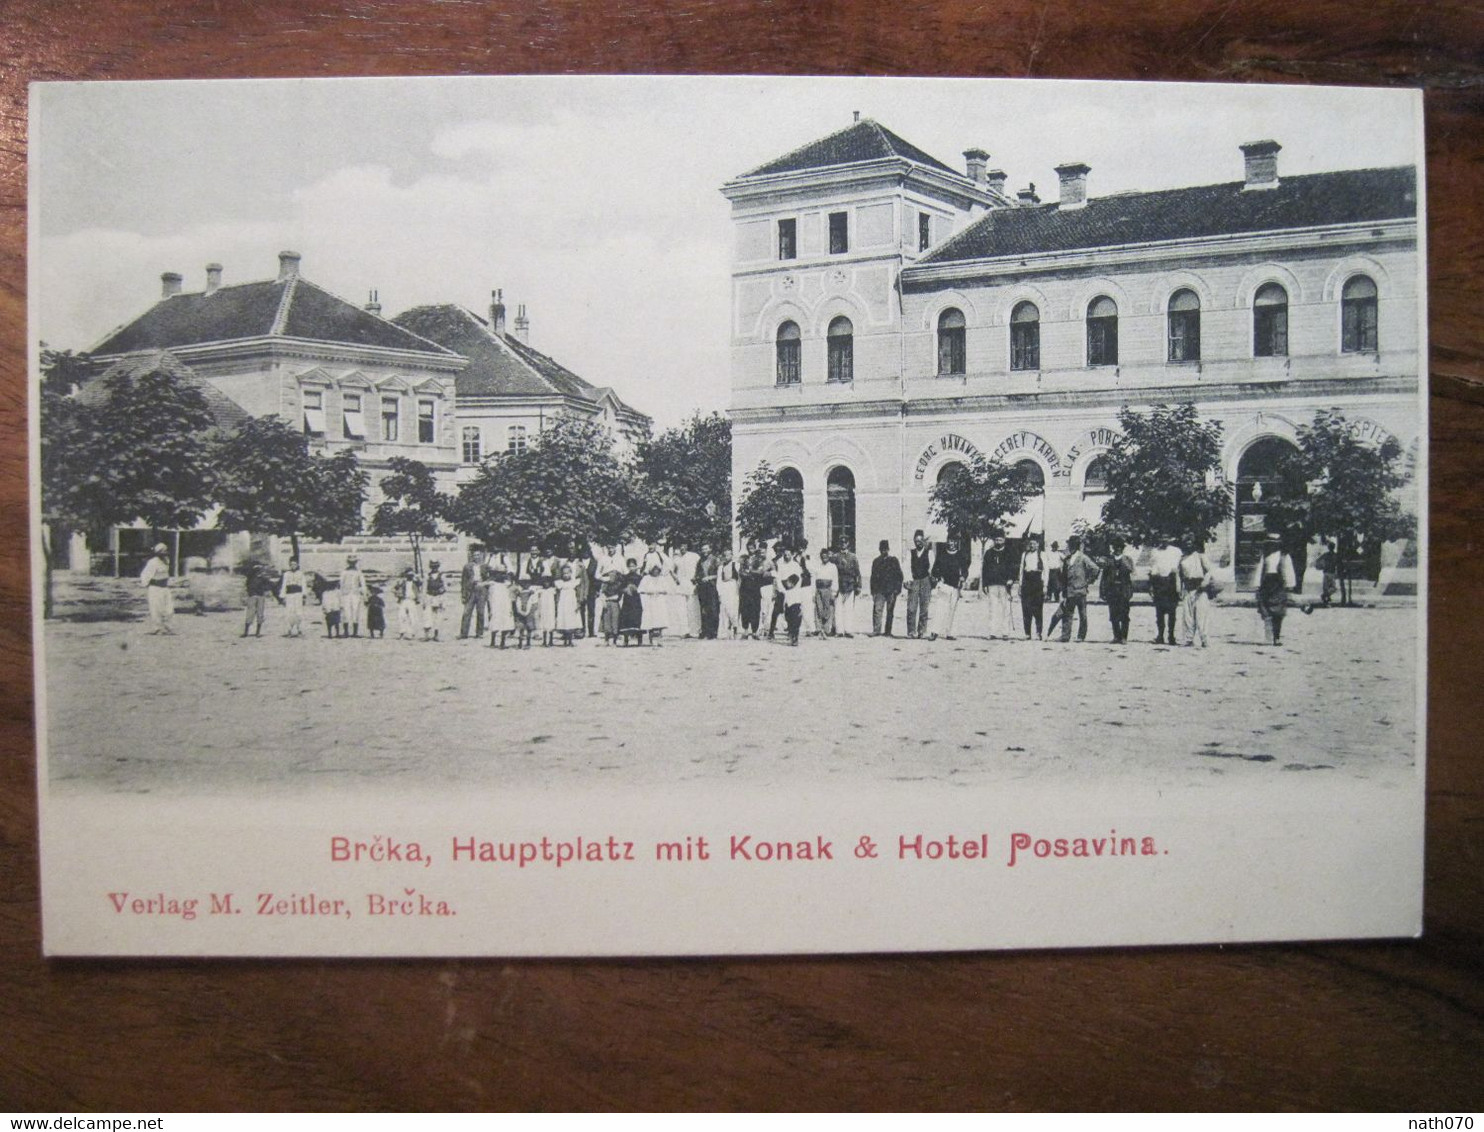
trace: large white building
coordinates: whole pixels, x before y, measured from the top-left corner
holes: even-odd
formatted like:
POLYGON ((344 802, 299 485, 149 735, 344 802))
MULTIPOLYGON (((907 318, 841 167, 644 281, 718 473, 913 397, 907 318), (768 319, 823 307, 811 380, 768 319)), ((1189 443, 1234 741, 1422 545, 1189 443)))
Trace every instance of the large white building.
POLYGON ((736 236, 732 279, 732 407, 735 484, 765 460, 801 495, 804 531, 812 544, 847 543, 872 553, 881 538, 900 550, 917 527, 930 530, 929 491, 952 466, 979 454, 1024 465, 1044 489, 1012 529, 1064 540, 1077 519, 1098 520, 1104 495, 1098 459, 1116 437, 1119 409, 1189 401, 1224 427, 1223 471, 1237 504, 1210 551, 1226 576, 1249 588, 1280 456, 1319 409, 1337 407, 1376 437, 1395 436, 1414 462, 1421 434, 1416 175, 1412 166, 1281 176, 1276 141, 1249 142, 1231 156, 1241 180, 1168 191, 1091 195, 1087 165, 1061 165, 1059 200, 1042 203, 1031 188, 1011 197, 982 150, 968 150, 959 173, 874 122, 864 120, 727 182, 736 236))

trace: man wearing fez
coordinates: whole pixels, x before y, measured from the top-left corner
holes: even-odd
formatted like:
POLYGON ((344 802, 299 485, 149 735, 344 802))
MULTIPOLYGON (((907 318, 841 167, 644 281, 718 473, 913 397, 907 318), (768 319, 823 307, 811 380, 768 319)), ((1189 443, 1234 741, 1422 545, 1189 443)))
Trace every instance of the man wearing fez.
POLYGON ((870 579, 870 590, 872 597, 872 636, 883 636, 883 612, 884 616, 884 635, 891 636, 895 604, 904 586, 903 570, 898 559, 891 555, 888 541, 882 540, 879 545, 879 554, 872 564, 870 579))

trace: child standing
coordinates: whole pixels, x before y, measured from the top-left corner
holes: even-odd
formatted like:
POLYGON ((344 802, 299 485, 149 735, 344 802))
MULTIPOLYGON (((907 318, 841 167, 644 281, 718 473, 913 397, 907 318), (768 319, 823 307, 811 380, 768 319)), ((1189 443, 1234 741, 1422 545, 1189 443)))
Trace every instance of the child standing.
POLYGON ((306 581, 304 573, 299 569, 299 560, 294 558, 289 561, 289 567, 280 578, 279 597, 286 609, 288 617, 288 626, 284 636, 289 637, 303 637, 302 622, 306 581))
POLYGON ((415 639, 416 630, 419 614, 419 599, 420 587, 413 568, 407 568, 394 586, 394 596, 397 602, 398 632, 398 640, 415 639))
POLYGON ((518 641, 516 647, 529 648, 534 634, 537 630, 539 601, 536 587, 530 577, 519 581, 519 587, 513 599, 512 606, 518 641))
POLYGON ((326 638, 337 638, 343 635, 342 618, 342 596, 339 583, 331 582, 322 589, 320 598, 325 627, 326 638))
POLYGON ((366 610, 368 639, 374 639, 379 636, 384 639, 386 628, 385 601, 381 585, 373 585, 368 588, 366 603, 366 610))
POLYGON ((580 583, 570 563, 561 567, 560 575, 554 583, 555 599, 555 629, 563 635, 565 646, 572 645, 573 634, 583 630, 582 609, 579 596, 580 583))

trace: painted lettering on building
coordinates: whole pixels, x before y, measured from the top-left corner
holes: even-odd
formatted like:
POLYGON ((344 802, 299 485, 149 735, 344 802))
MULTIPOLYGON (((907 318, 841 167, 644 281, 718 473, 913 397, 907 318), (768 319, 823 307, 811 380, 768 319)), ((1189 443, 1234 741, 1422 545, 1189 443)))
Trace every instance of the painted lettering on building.
POLYGON ((1039 435, 1027 430, 1022 430, 1007 437, 997 446, 992 455, 994 459, 1007 463, 1015 463, 1015 454, 1022 452, 1031 452, 1040 457, 1046 464, 1053 476, 1064 475, 1061 458, 1052 445, 1039 435))
POLYGON ((970 463, 983 457, 981 450, 972 442, 958 434, 948 432, 926 447, 916 463, 915 478, 919 482, 923 480, 927 469, 936 457, 943 453, 953 452, 962 453, 970 463))
POLYGON ((1054 475, 1070 477, 1072 468, 1084 452, 1110 448, 1119 435, 1118 430, 1105 426, 1100 426, 1084 432, 1066 452, 1066 466, 1057 470, 1054 475))

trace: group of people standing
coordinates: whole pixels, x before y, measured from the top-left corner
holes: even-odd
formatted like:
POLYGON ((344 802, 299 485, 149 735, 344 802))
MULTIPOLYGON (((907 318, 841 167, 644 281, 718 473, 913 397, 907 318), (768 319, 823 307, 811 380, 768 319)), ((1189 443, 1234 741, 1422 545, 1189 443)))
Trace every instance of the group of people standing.
MULTIPOLYGON (((806 542, 748 540, 742 552, 650 544, 642 553, 630 554, 617 545, 565 555, 545 555, 534 545, 524 556, 474 549, 460 574, 460 640, 489 633, 491 647, 551 645, 590 636, 610 644, 659 644, 665 633, 702 639, 777 637, 780 619, 791 645, 805 635, 851 637, 862 613, 864 592, 871 596, 871 636, 893 636, 896 602, 905 595, 907 637, 952 640, 958 608, 969 579, 970 556, 954 537, 935 550, 918 529, 904 569, 884 539, 866 577, 854 552, 831 546, 812 556, 806 542)), ((992 639, 1043 639, 1061 629, 1060 642, 1087 638, 1088 599, 1095 584, 1108 611, 1113 644, 1128 642, 1136 563, 1124 540, 1114 538, 1105 554, 1089 555, 1076 535, 1047 551, 1033 534, 1018 551, 996 536, 985 546, 979 578, 992 639), (1046 604, 1056 606, 1043 632, 1046 604)), ((303 637, 306 602, 311 593, 321 606, 326 637, 384 637, 388 626, 385 587, 370 581, 353 553, 336 579, 303 570, 295 558, 281 574, 256 561, 246 567, 246 607, 242 636, 261 636, 270 597, 287 611, 286 637, 303 637)), ((1150 552, 1149 583, 1156 624, 1155 644, 1210 645, 1213 600, 1221 588, 1198 539, 1182 546, 1164 538, 1150 552)), ((398 639, 443 640, 451 594, 439 561, 431 561, 425 574, 409 568, 389 582, 398 639)), ((1296 585, 1294 564, 1275 533, 1266 537, 1259 563, 1256 604, 1267 644, 1281 645, 1283 622, 1296 585)), ((172 608, 166 547, 160 543, 139 576, 149 598, 150 633, 169 633, 172 608)))

